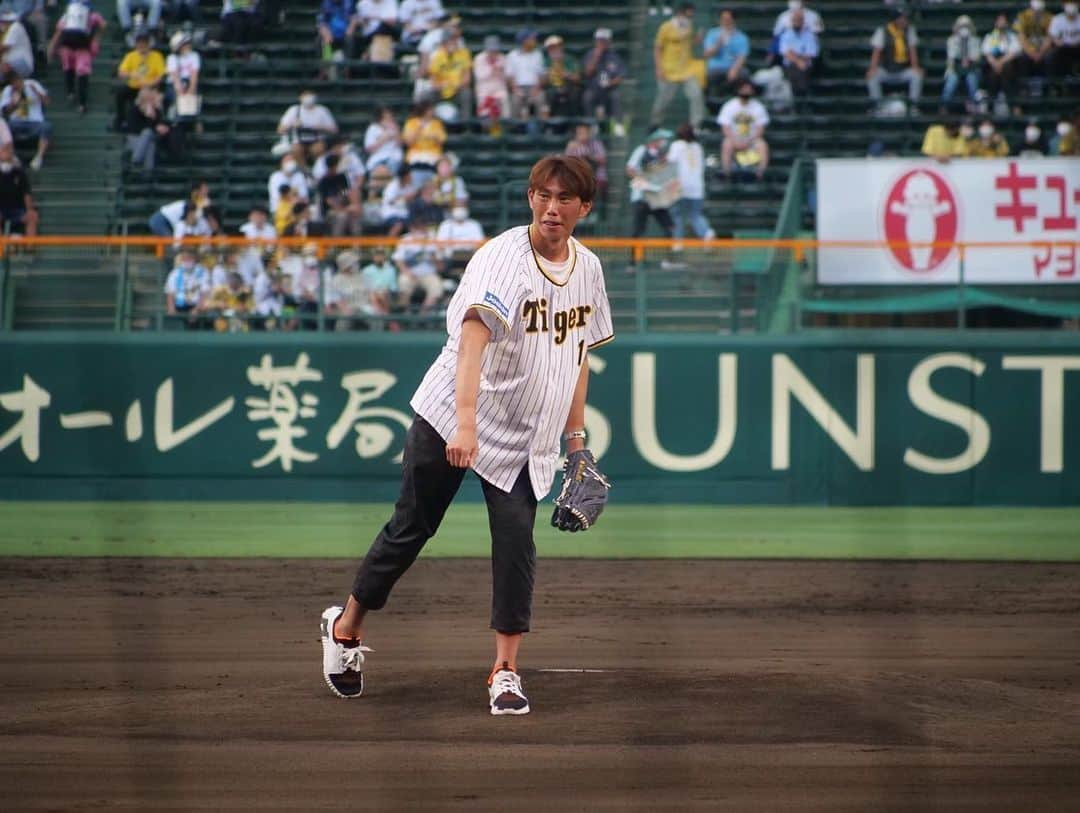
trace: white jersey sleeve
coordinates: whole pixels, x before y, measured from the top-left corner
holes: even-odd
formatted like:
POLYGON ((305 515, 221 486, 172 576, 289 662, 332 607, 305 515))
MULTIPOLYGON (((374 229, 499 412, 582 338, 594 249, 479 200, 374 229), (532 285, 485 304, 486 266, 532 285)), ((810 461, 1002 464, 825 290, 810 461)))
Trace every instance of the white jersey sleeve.
POLYGON ((470 260, 448 310, 448 331, 452 336, 460 330, 460 324, 469 310, 474 309, 492 333, 492 341, 499 341, 506 338, 521 306, 525 291, 521 277, 520 262, 507 241, 487 244, 477 251, 470 260))
POLYGON ((585 338, 587 346, 590 350, 605 344, 614 338, 614 333, 609 301, 606 292, 606 287, 602 271, 596 275, 593 302, 594 311, 591 321, 587 322, 585 338))

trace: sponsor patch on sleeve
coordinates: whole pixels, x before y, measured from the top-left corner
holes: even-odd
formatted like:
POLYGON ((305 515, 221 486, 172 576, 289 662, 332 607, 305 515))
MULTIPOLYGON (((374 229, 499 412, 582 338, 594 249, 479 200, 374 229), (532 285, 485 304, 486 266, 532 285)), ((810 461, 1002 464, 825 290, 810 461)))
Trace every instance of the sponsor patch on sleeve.
POLYGON ((497 295, 490 291, 487 291, 484 296, 483 303, 492 307, 502 316, 504 320, 509 320, 509 308, 501 301, 497 295))

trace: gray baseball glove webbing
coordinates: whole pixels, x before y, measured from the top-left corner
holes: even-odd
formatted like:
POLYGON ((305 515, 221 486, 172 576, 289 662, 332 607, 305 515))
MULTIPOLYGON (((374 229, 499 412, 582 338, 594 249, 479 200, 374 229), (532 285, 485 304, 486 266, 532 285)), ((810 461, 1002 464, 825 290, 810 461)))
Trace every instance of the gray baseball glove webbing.
POLYGON ((555 509, 552 516, 552 525, 561 530, 574 532, 589 529, 596 521, 603 510, 611 484, 599 470, 590 450, 584 449, 569 453, 566 459, 562 489, 555 501, 555 509))

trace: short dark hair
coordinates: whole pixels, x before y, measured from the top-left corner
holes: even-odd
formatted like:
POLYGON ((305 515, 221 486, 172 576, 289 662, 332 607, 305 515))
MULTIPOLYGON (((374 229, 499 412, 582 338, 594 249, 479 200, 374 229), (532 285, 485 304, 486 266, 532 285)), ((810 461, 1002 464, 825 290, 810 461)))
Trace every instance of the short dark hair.
POLYGON ((529 190, 537 190, 554 178, 572 195, 580 198, 583 203, 592 203, 596 193, 596 180, 591 166, 585 159, 559 154, 543 157, 532 167, 529 177, 529 190))

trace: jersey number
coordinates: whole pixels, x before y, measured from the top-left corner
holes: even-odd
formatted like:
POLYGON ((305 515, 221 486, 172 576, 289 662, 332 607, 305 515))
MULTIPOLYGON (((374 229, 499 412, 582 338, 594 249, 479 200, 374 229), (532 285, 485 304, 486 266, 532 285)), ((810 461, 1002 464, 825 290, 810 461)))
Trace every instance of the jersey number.
POLYGON ((583 361, 584 352, 585 348, 585 344, 584 340, 578 341, 578 362, 579 368, 583 361))

